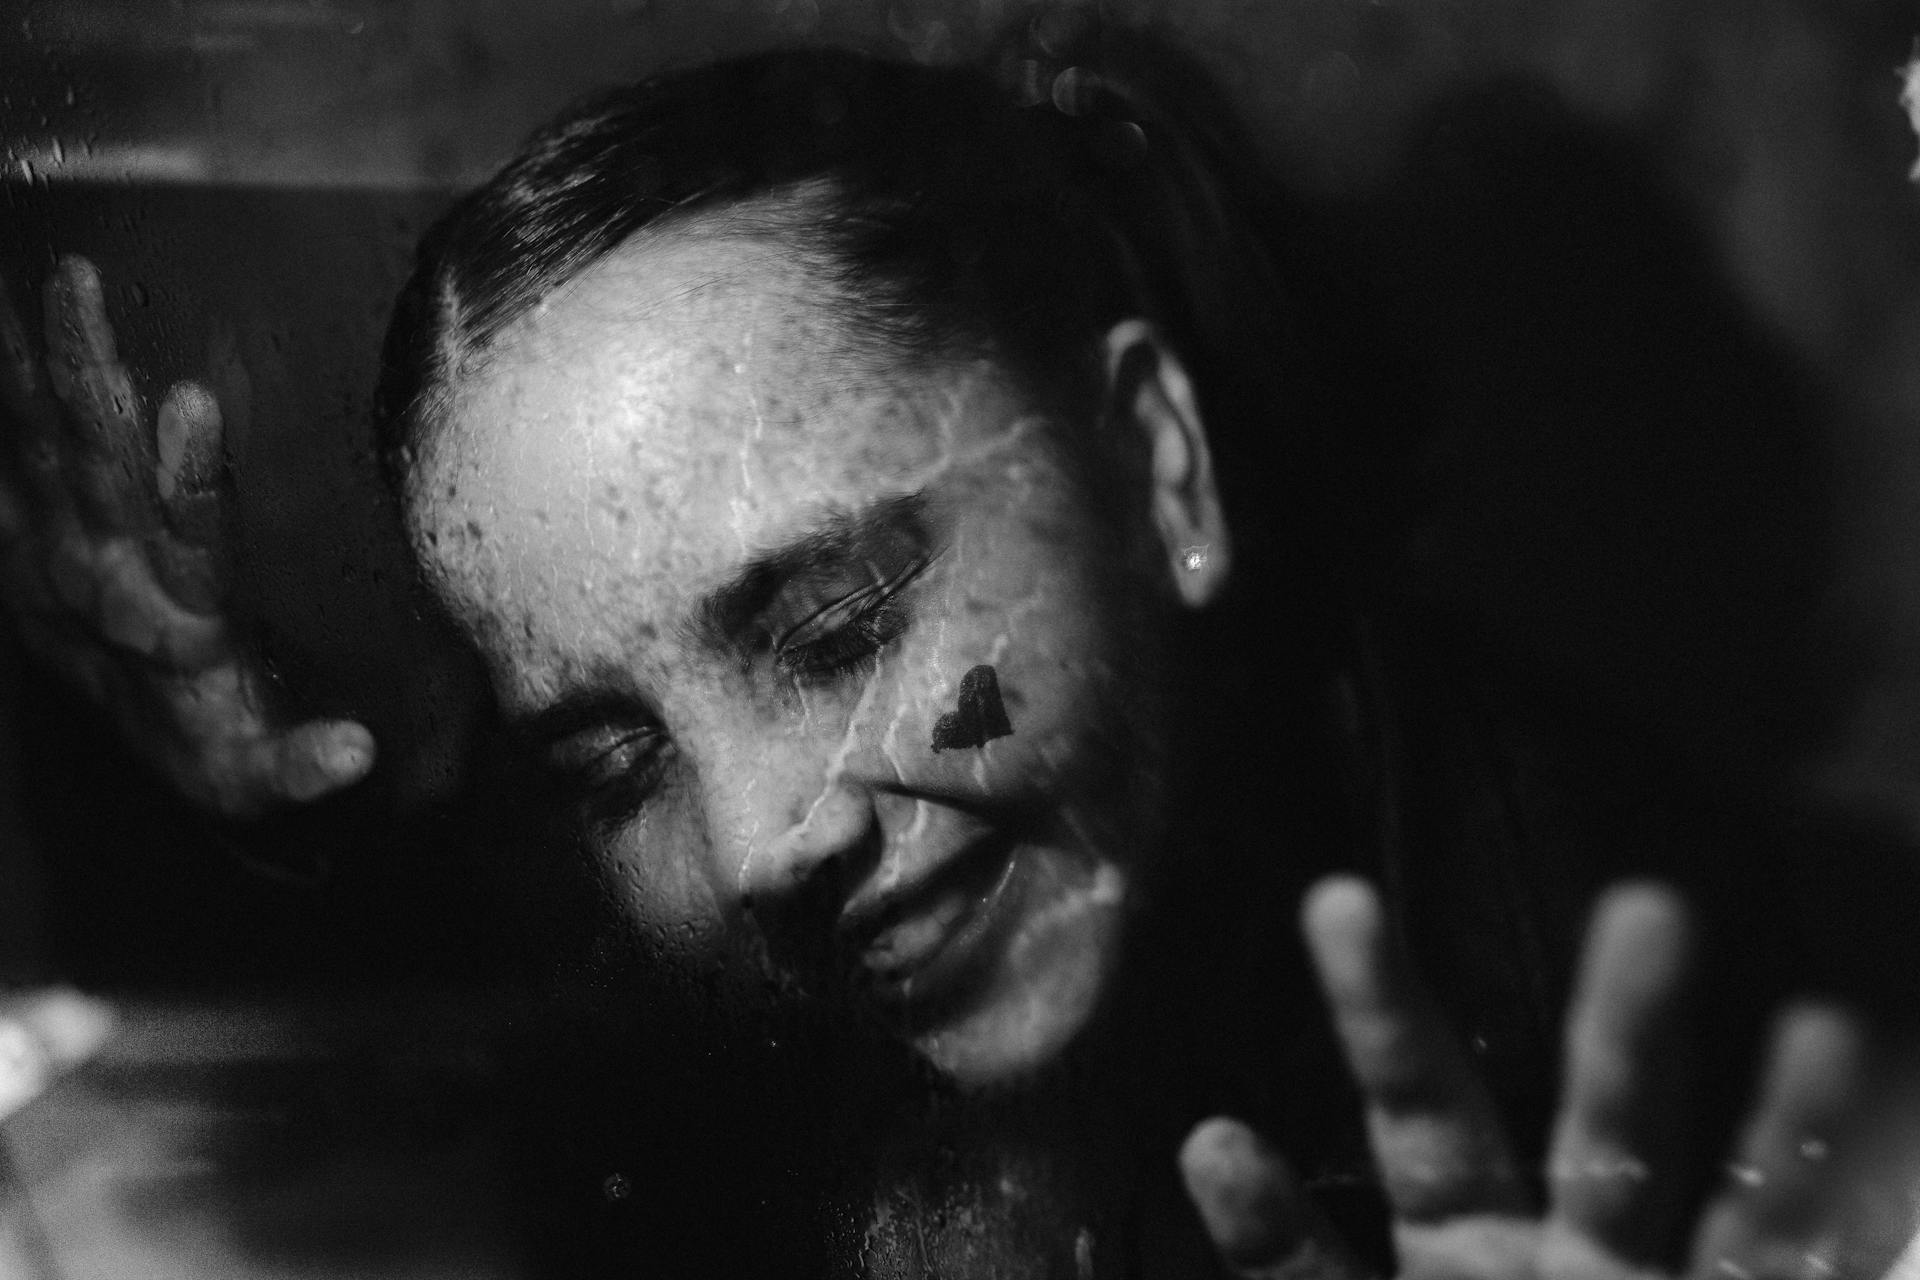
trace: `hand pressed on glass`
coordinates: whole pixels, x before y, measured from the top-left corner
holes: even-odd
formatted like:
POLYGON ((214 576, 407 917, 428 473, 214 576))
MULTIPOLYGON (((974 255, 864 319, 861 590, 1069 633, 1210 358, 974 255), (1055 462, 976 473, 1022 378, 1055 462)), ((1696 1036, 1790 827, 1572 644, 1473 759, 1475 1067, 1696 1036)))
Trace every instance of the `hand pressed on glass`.
MULTIPOLYGON (((1690 935, 1685 912, 1671 892, 1647 884, 1617 887, 1597 907, 1566 1032, 1566 1065, 1546 1170, 1547 1204, 1540 1207, 1514 1159, 1485 1086, 1401 952, 1373 889, 1358 881, 1331 879, 1310 893, 1304 913, 1306 934, 1348 1063, 1362 1091, 1371 1146, 1394 1215, 1393 1234, 1399 1276, 1467 1280, 1649 1280, 1669 1276, 1775 1278, 1883 1275, 1905 1233, 1844 1216, 1873 1172, 1857 1151, 1864 1116, 1883 1121, 1900 1107, 1869 1108, 1865 1037, 1851 1018, 1828 1007, 1795 1005, 1777 1019, 1758 1098, 1716 1187, 1690 1222, 1697 1160, 1711 1154, 1690 1149, 1688 1044, 1681 1002, 1690 935)), ((1187 1186, 1225 1263, 1245 1277, 1357 1277, 1369 1274, 1322 1219, 1283 1159, 1240 1122, 1219 1116, 1195 1127, 1180 1155, 1187 1186)))
POLYGON ((0 480, 0 587, 29 653, 73 683, 113 718, 134 750, 197 804, 229 817, 254 817, 282 804, 308 802, 359 780, 371 769, 375 746, 364 726, 343 720, 282 725, 268 707, 263 674, 238 642, 223 603, 223 456, 221 411, 212 393, 195 382, 176 383, 167 393, 150 428, 106 317, 100 272, 83 257, 61 259, 45 287, 44 361, 12 300, 0 290, 0 391, 9 442, 6 474, 0 480))

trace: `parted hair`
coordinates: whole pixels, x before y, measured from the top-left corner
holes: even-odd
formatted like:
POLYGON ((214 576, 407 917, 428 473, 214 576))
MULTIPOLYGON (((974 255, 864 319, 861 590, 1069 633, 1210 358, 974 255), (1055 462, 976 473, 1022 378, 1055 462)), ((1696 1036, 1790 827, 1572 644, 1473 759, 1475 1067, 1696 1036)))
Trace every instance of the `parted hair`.
POLYGON ((642 228, 691 215, 745 216, 802 255, 851 333, 883 356, 905 359, 994 358, 1072 420, 1087 421, 1102 382, 1100 340, 1115 322, 1135 315, 1152 321, 1189 370, 1222 461, 1221 476, 1242 546, 1270 541, 1248 516, 1299 511, 1316 500, 1312 483, 1277 492, 1318 472, 1313 424, 1288 412, 1289 297, 1272 248, 1283 210, 1257 173, 1237 122, 1198 65, 1159 37, 1058 16, 1027 24, 973 64, 934 67, 824 49, 772 51, 663 74, 589 98, 541 129, 495 177, 460 200, 426 235, 388 331, 375 407, 385 474, 402 496, 414 445, 434 424, 446 390, 507 325, 642 228))

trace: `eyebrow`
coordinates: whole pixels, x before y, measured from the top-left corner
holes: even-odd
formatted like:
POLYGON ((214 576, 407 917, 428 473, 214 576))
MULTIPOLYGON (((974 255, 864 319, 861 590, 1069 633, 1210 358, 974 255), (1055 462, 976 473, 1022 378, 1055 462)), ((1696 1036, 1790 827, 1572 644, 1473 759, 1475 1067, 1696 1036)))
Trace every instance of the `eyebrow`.
POLYGON ((849 566, 885 564, 898 559, 902 545, 921 555, 931 544, 925 521, 926 499, 922 491, 882 499, 859 511, 834 510, 821 517, 810 529, 785 544, 753 555, 723 583, 711 591, 689 614, 689 628, 696 640, 715 650, 738 651, 743 647, 757 618, 791 583, 805 578, 842 572, 849 566))

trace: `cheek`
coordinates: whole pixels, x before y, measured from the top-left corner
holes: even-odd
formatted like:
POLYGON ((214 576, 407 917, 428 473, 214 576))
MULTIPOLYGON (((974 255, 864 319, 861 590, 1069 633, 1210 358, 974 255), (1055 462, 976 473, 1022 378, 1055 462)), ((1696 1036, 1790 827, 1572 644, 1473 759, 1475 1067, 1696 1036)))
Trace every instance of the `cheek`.
POLYGON ((711 880, 709 843, 702 818, 688 788, 673 785, 663 790, 634 818, 593 838, 589 843, 605 884, 627 921, 662 946, 694 956, 717 956, 727 951, 726 938, 731 926, 729 912, 711 880))
POLYGON ((1129 699, 1126 626, 1103 606, 1085 571, 1069 553, 1049 559, 1047 545, 1026 542, 956 569, 929 600, 921 639, 903 659, 903 699, 914 747, 929 756, 929 768, 970 777, 985 789, 1002 794, 1048 790, 1066 776, 1110 771, 1114 752, 1130 735, 1123 722, 1129 699), (991 677, 969 676, 982 666, 991 668, 991 677), (995 711, 1005 714, 996 732, 995 711), (986 729, 968 737, 965 729, 986 729))
MULTIPOLYGON (((987 663, 1003 717, 1000 734, 987 733, 983 745, 936 752, 934 758, 967 768, 985 788, 999 795, 1056 795, 1069 780, 1077 788, 1112 772, 1114 750, 1128 737, 1116 714, 1128 693, 1115 668, 1092 643, 1073 644, 1071 620, 1035 618, 996 633, 998 659, 987 663)), ((950 691, 940 717, 992 714, 965 690, 968 668, 958 659, 942 688, 950 691)), ((934 730, 953 724, 936 717, 934 730)))

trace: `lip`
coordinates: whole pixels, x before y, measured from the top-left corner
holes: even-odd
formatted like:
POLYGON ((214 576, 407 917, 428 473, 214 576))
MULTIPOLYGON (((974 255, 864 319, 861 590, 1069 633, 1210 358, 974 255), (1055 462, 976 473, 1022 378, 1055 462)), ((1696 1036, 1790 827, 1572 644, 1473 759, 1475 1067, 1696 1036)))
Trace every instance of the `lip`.
POLYGON ((999 948, 995 945, 1005 926, 1019 862, 1013 837, 997 832, 974 841, 914 883, 897 888, 870 903, 854 902, 843 915, 839 933, 875 996, 886 1005, 924 1015, 954 1003, 979 986, 999 948))

